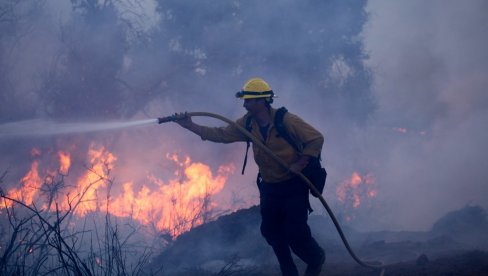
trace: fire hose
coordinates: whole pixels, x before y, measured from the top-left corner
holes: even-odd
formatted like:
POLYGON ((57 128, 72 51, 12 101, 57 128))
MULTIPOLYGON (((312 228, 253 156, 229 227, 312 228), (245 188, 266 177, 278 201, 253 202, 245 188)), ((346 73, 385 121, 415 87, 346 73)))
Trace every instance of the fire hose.
MULTIPOLYGON (((235 122, 223 116, 217 114, 206 112, 189 112, 181 114, 177 114, 165 117, 158 118, 158 123, 160 124, 170 122, 174 122, 185 118, 186 117, 210 117, 218 119, 234 126, 243 134, 250 139, 253 143, 263 150, 279 164, 289 171, 289 166, 281 159, 277 156, 265 145, 258 139, 243 127, 239 125, 235 122)), ((380 269, 381 271, 380 275, 384 275, 385 267, 376 262, 367 262, 363 261, 355 254, 346 238, 340 225, 331 209, 325 199, 307 177, 301 173, 296 174, 302 179, 313 193, 316 194, 332 220, 339 234, 344 245, 352 258, 360 265, 364 267, 376 269, 380 269)))

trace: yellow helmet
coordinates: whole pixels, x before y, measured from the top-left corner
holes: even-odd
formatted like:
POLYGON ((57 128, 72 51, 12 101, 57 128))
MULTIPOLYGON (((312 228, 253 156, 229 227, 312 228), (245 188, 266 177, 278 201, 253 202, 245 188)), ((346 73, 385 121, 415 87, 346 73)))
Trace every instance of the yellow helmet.
POLYGON ((236 93, 236 97, 239 98, 243 99, 264 98, 268 98, 272 99, 274 95, 274 93, 269 85, 263 79, 259 78, 254 78, 247 80, 243 87, 242 90, 236 93))

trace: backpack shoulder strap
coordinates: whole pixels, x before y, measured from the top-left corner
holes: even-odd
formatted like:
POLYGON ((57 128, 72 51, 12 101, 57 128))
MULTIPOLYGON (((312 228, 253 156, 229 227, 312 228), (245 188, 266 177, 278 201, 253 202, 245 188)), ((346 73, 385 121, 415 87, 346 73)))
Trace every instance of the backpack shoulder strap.
MULTIPOLYGON (((246 131, 247 129, 250 133, 252 129, 252 118, 253 120, 252 116, 248 115, 246 118, 245 125, 246 131)), ((250 140, 248 137, 248 141, 250 140)))
MULTIPOLYGON (((243 175, 245 171, 245 168, 247 164, 248 152, 250 145, 250 140, 251 139, 247 138, 246 143, 246 152, 244 160, 241 174, 243 175)), ((245 128, 247 131, 252 132, 252 116, 247 116, 245 123, 245 128)))
POLYGON ((300 151, 295 141, 291 138, 286 129, 284 122, 284 117, 286 113, 288 110, 284 107, 280 107, 276 112, 274 120, 274 124, 278 133, 278 135, 284 139, 298 152, 300 152, 300 151))

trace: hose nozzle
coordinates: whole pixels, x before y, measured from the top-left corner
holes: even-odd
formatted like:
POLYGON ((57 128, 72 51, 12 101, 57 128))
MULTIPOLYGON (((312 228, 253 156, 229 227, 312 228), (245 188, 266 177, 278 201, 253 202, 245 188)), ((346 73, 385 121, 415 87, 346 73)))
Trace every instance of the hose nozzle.
POLYGON ((170 115, 172 116, 160 117, 158 119, 158 124, 160 124, 170 122, 176 121, 176 116, 174 115, 170 115))
POLYGON ((168 122, 172 122, 184 119, 187 117, 188 117, 188 113, 186 112, 182 113, 176 113, 172 115, 164 117, 162 117, 158 118, 158 124, 166 123, 168 122))

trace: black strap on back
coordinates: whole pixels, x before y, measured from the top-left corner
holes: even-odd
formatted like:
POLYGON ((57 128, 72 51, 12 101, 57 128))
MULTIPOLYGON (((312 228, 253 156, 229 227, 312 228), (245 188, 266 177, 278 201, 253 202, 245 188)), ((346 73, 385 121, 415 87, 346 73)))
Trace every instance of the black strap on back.
MULTIPOLYGON (((241 174, 243 175, 245 171, 245 168, 247 164, 248 152, 250 145, 250 140, 251 139, 247 138, 246 143, 246 152, 243 165, 241 174)), ((246 130, 250 132, 252 131, 252 117, 250 116, 249 115, 246 119, 245 126, 246 130)))
POLYGON ((286 140, 297 152, 300 152, 300 150, 296 143, 290 136, 286 129, 284 122, 284 117, 286 113, 288 110, 284 107, 280 107, 276 112, 275 116, 274 123, 275 126, 279 136, 286 140))
MULTIPOLYGON (((301 151, 297 144, 291 137, 287 131, 284 122, 284 116, 288 110, 284 107, 280 107, 277 111, 275 115, 275 119, 274 123, 279 136, 280 136, 288 142, 297 152, 301 153, 301 151)), ((318 158, 319 162, 321 159, 320 153, 318 157, 318 158)))

